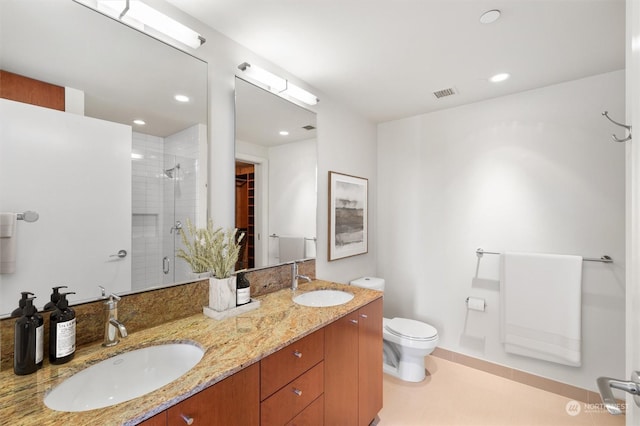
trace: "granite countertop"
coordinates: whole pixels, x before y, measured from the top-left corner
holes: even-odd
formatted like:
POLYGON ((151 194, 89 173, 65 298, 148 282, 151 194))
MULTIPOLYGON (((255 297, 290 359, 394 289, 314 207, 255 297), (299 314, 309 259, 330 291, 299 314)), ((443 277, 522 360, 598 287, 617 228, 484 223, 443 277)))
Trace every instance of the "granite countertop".
POLYGON ((114 347, 105 348, 98 342, 79 348, 73 360, 63 365, 49 365, 46 355, 44 366, 34 374, 19 377, 10 369, 0 373, 0 422, 21 425, 36 424, 40 426, 67 424, 131 425, 136 424, 210 386, 308 334, 382 296, 381 292, 319 280, 300 285, 297 293, 326 288, 347 290, 356 296, 349 302, 335 307, 317 308, 301 306, 292 302, 292 290, 286 289, 258 297, 262 305, 257 309, 220 322, 199 314, 133 333, 114 347), (204 357, 195 367, 179 379, 149 394, 106 408, 76 413, 54 411, 44 406, 43 397, 54 387, 78 371, 120 353, 147 346, 180 341, 190 341, 206 350, 204 357))

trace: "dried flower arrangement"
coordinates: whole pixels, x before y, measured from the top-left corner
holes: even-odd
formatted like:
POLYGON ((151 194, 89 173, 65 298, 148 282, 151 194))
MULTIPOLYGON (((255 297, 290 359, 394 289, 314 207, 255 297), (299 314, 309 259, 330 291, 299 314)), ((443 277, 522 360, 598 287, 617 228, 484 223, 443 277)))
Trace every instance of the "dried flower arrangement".
POLYGON ((214 277, 221 279, 230 277, 233 272, 241 247, 240 243, 244 236, 244 232, 237 236, 237 228, 232 229, 230 228, 225 231, 221 228, 214 228, 213 221, 209 219, 206 228, 196 228, 189 218, 186 225, 189 234, 189 238, 183 230, 181 230, 182 241, 185 248, 178 249, 177 256, 187 262, 191 266, 193 273, 211 272, 214 277))

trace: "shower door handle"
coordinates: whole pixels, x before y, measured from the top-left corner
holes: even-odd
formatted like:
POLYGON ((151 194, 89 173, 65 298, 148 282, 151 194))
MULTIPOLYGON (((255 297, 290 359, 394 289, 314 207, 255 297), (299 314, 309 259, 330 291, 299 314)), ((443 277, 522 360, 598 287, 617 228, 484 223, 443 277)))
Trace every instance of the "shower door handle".
POLYGON ((170 268, 170 260, 166 255, 163 259, 163 273, 165 274, 169 274, 170 268))
POLYGON ((177 231, 182 230, 183 225, 182 225, 181 221, 176 221, 174 226, 170 228, 170 235, 175 230, 177 231))
POLYGON ((631 381, 623 381, 607 377, 600 377, 597 379, 597 383, 603 403, 610 414, 616 415, 623 414, 624 412, 616 400, 611 389, 613 388, 625 391, 634 395, 634 402, 640 407, 640 371, 634 371, 631 376, 631 381))

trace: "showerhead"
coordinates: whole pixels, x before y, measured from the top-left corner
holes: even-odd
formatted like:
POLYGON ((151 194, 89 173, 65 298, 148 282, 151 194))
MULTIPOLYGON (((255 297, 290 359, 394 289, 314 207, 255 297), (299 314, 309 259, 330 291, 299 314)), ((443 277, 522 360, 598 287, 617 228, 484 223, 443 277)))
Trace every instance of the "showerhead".
POLYGON ((174 173, 178 173, 177 172, 180 168, 180 164, 178 163, 177 165, 172 168, 164 170, 164 173, 168 178, 173 179, 174 177, 174 173))

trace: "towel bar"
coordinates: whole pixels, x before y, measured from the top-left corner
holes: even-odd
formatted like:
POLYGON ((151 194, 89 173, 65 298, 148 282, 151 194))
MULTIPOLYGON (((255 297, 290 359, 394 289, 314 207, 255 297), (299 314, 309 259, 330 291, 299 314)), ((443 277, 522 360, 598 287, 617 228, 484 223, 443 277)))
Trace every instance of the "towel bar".
MULTIPOLYGON (((601 262, 604 263, 613 263, 613 259, 609 256, 608 255, 604 255, 599 258, 593 258, 583 257, 583 261, 601 262)), ((498 252, 494 252, 486 251, 481 248, 476 249, 476 254, 478 258, 480 258, 485 254, 487 254, 498 255, 502 253, 498 252)))
POLYGON ((33 211, 26 211, 23 213, 18 213, 16 214, 17 218, 17 220, 23 220, 26 222, 35 222, 39 219, 39 215, 37 212, 33 211))

